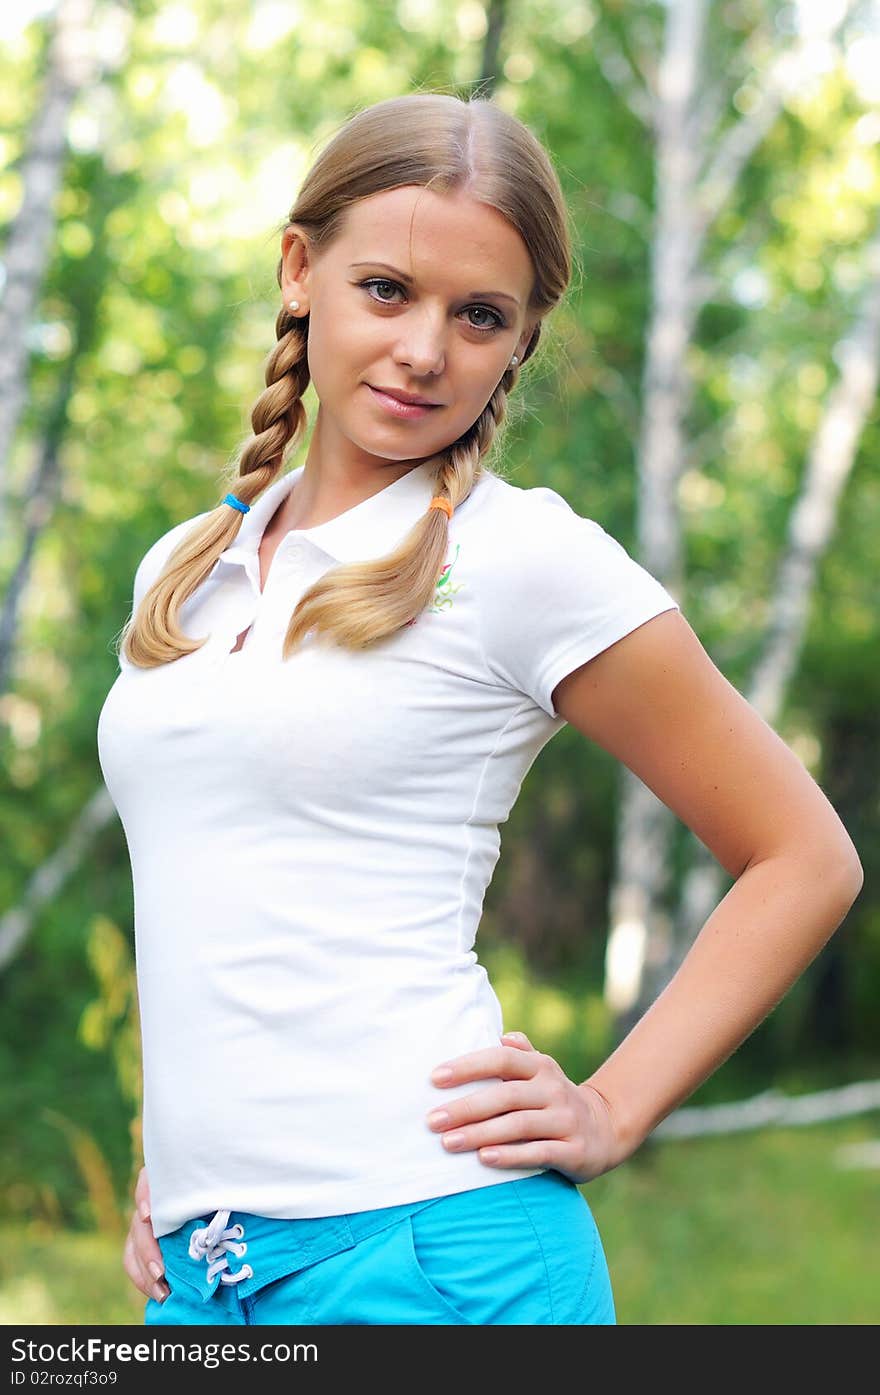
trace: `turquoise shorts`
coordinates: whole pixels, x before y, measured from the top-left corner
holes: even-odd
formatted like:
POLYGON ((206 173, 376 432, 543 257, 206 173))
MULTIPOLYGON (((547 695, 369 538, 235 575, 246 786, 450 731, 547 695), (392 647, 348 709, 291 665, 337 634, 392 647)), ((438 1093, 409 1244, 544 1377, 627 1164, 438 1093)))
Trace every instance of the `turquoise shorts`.
POLYGON ((170 1293, 163 1303, 147 1298, 145 1324, 286 1325, 367 1325, 616 1324, 609 1270, 593 1214, 579 1187, 562 1173, 551 1168, 543 1173, 397 1206, 325 1217, 281 1220, 232 1211, 199 1217, 159 1239, 170 1293))

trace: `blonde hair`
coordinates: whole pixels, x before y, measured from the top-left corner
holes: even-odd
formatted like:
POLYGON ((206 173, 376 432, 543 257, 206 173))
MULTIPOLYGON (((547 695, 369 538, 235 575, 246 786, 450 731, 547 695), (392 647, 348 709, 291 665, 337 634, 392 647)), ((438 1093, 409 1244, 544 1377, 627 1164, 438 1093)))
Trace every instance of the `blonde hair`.
MULTIPOLYGON (((420 91, 381 101, 355 114, 335 134, 311 168, 283 227, 301 225, 317 250, 326 249, 341 230, 348 209, 360 199, 404 185, 463 192, 501 213, 520 234, 533 262, 534 278, 527 314, 538 320, 519 365, 531 357, 540 339, 542 317, 561 300, 571 277, 569 214, 555 169, 541 143, 523 123, 488 100, 420 91)), ((429 507, 392 552, 378 559, 335 566, 305 591, 294 608, 281 651, 285 660, 313 628, 348 648, 361 649, 409 624, 430 601, 446 559, 449 520, 444 510, 429 507)), ((135 667, 156 667, 199 649, 207 641, 190 639, 178 626, 179 612, 238 534, 244 514, 223 502, 192 528, 174 549, 120 635, 125 656, 135 667)), ((265 387, 251 411, 252 429, 229 476, 226 488, 249 506, 275 481, 308 423, 302 399, 310 380, 307 358, 308 315, 297 319, 283 306, 276 319, 277 343, 265 362, 265 387)), ((430 459, 435 463, 435 492, 456 507, 466 499, 484 468, 483 461, 506 415, 508 393, 519 374, 516 366, 507 368, 483 410, 467 431, 430 459)), ((281 286, 282 258, 275 272, 281 286)))

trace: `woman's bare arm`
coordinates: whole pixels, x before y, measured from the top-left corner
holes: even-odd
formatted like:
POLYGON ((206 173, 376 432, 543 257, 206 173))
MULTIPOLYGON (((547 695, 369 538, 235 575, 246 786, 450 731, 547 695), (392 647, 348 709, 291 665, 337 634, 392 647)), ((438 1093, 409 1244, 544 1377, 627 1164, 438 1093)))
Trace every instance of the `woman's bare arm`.
POLYGON ((691 829, 736 881, 707 921, 672 980, 613 1054, 585 1081, 607 1101, 621 1143, 621 1159, 633 1152, 652 1129, 714 1072, 780 1000, 841 923, 862 887, 863 873, 857 851, 833 806, 790 748, 716 668, 681 612, 667 611, 653 618, 564 678, 553 691, 556 709, 569 723, 624 763, 691 829))

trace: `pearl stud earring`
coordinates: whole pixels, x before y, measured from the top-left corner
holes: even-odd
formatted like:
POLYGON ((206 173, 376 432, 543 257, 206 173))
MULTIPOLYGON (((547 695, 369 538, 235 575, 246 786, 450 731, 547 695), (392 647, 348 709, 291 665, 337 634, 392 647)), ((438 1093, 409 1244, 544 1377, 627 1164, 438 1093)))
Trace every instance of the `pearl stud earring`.
POLYGON ((511 360, 510 366, 513 366, 519 363, 518 357, 515 354, 511 360))
POLYGON ((296 300, 291 300, 289 303, 289 308, 292 312, 296 311, 299 307, 299 302, 296 300))

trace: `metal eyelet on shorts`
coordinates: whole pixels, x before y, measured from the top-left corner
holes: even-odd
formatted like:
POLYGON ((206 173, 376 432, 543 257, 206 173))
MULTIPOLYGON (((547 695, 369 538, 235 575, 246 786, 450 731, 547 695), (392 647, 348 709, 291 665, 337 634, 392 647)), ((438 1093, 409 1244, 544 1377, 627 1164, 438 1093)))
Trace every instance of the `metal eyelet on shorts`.
POLYGON ((198 1261, 204 1259, 208 1262, 207 1275, 209 1283, 218 1275, 223 1283, 230 1284, 253 1277, 254 1271, 250 1264, 243 1265, 235 1274, 221 1271, 230 1269, 226 1252, 230 1251, 240 1258, 247 1252, 247 1243, 241 1240, 245 1233, 244 1226, 240 1223, 227 1227, 230 1211, 221 1209, 217 1211, 206 1227, 196 1228, 191 1235, 189 1245, 189 1256, 198 1261))

